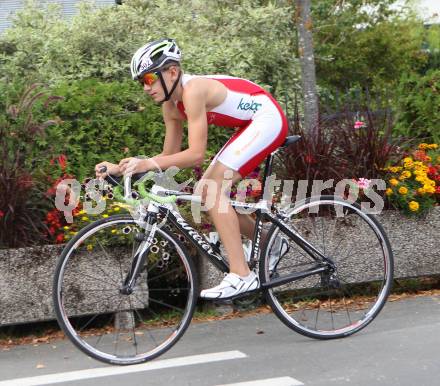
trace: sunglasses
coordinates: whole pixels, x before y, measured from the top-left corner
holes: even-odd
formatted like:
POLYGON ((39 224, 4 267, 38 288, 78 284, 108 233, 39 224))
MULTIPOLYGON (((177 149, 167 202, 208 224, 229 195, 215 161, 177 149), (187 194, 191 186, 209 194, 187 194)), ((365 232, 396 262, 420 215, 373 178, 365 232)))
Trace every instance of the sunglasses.
POLYGON ((145 73, 144 75, 139 78, 139 82, 143 85, 145 84, 149 86, 150 86, 159 78, 159 74, 155 72, 153 73, 145 73))

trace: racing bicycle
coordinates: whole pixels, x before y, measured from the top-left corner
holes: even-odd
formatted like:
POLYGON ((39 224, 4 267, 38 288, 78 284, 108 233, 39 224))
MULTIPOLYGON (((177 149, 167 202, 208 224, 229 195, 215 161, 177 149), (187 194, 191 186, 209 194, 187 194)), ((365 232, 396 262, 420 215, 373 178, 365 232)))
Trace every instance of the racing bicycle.
MULTIPOLYGON (((103 362, 120 365, 138 364, 155 358, 169 350, 183 335, 190 323, 195 311, 200 289, 195 260, 206 257, 221 272, 228 272, 228 260, 221 252, 219 243, 198 232, 177 210, 176 201, 200 201, 200 197, 180 190, 170 190, 155 182, 148 190, 143 177, 135 182, 127 176, 122 182, 111 176, 107 178, 114 186, 115 199, 131 209, 129 214, 115 214, 91 223, 79 231, 66 245, 56 265, 53 289, 53 302, 59 324, 69 339, 86 354, 103 362)), ((387 236, 375 216, 364 212, 359 205, 335 196, 327 195, 307 198, 294 203, 276 205, 263 197, 256 203, 231 201, 232 207, 255 211, 256 226, 249 261, 250 267, 258 272, 261 285, 259 289, 277 317, 289 328, 310 338, 327 339, 346 337, 366 327, 379 313, 386 302, 393 281, 393 253, 387 236), (288 240, 288 250, 279 259, 275 267, 269 268, 269 257, 281 238, 288 240), (270 227, 265 239, 262 238, 263 227, 270 227)), ((299 140, 300 136, 290 136, 278 150, 266 158, 262 187, 271 173, 275 153, 299 140)))

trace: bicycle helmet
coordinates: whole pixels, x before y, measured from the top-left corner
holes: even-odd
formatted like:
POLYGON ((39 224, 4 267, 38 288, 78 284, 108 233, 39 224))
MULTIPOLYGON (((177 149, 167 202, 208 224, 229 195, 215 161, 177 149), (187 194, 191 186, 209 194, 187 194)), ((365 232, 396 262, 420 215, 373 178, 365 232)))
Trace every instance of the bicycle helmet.
POLYGON ((161 73, 160 70, 168 64, 179 64, 181 60, 181 52, 176 43, 173 39, 164 38, 149 43, 139 48, 133 56, 131 62, 131 73, 133 80, 139 80, 146 73, 154 72, 158 73, 161 83, 165 93, 165 98, 162 102, 169 100, 177 85, 180 79, 181 74, 180 70, 178 78, 173 85, 171 91, 168 91, 161 73))

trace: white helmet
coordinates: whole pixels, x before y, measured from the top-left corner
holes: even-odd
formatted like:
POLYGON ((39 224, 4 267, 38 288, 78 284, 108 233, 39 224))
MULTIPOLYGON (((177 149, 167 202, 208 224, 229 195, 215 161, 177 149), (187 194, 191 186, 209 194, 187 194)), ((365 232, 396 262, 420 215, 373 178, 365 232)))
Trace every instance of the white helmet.
POLYGON ((159 70, 167 64, 172 63, 180 63, 181 59, 181 52, 176 43, 173 39, 164 38, 149 43, 138 49, 134 55, 131 62, 131 72, 133 80, 138 80, 143 75, 148 72, 159 70))

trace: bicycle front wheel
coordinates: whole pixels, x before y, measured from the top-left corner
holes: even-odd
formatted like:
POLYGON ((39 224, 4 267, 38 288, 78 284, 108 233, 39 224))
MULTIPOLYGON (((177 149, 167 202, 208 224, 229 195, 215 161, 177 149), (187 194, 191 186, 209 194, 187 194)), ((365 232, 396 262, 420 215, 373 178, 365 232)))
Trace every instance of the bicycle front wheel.
POLYGON ((351 204, 339 198, 331 196, 322 196, 307 199, 297 204, 287 212, 285 223, 292 231, 309 243, 327 258, 333 266, 311 275, 300 274, 318 267, 329 267, 321 258, 313 257, 292 240, 275 225, 271 227, 260 261, 260 278, 262 283, 266 283, 273 279, 281 279, 291 275, 297 275, 297 280, 269 288, 266 292, 267 301, 276 314, 289 328, 309 337, 321 339, 341 338, 352 334, 368 325, 378 314, 384 305, 391 289, 393 276, 393 256, 390 244, 384 230, 374 217, 363 212, 358 204, 351 204), (280 245, 280 237, 285 238, 289 244, 288 250, 280 259, 274 269, 269 270, 271 256, 276 245, 280 245))
POLYGON ((107 363, 122 365, 140 363, 157 357, 172 347, 183 334, 190 322, 197 299, 197 281, 195 275, 195 266, 184 247, 169 229, 157 229, 151 247, 146 252, 146 258, 136 285, 132 294, 124 294, 121 290, 125 278, 131 267, 133 257, 145 235, 144 231, 129 215, 119 215, 96 221, 83 229, 67 244, 61 255, 56 268, 53 293, 54 305, 58 321, 65 333, 76 346, 91 357, 107 363))

